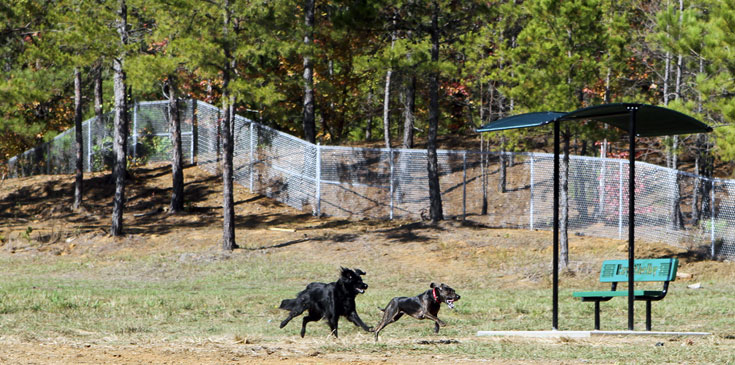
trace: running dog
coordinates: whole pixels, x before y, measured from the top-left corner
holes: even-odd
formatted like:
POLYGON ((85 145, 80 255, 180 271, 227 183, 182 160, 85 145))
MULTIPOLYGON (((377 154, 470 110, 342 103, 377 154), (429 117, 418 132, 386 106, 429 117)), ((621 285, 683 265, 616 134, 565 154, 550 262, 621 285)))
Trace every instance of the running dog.
POLYGON ((460 295, 456 294, 455 290, 443 283, 437 286, 435 283, 430 283, 430 289, 419 295, 414 297, 394 297, 382 311, 384 312, 382 320, 375 328, 375 340, 378 341, 379 332, 389 324, 395 322, 403 316, 403 314, 407 314, 419 320, 427 318, 433 320, 435 324, 434 330, 436 334, 439 330, 440 326, 444 326, 447 324, 437 317, 441 302, 446 303, 450 309, 454 309, 454 302, 460 299, 460 295))
POLYGON ((361 277, 365 272, 357 268, 353 270, 342 267, 340 277, 336 282, 326 283, 315 282, 308 284, 304 290, 298 293, 296 299, 285 299, 281 303, 279 308, 290 311, 287 318, 280 323, 280 328, 286 326, 290 320, 308 310, 308 315, 304 317, 300 334, 303 339, 307 323, 325 318, 334 336, 338 338, 338 321, 340 316, 344 316, 350 321, 364 330, 369 332, 373 331, 360 318, 356 312, 355 297, 359 294, 364 293, 368 286, 361 277))

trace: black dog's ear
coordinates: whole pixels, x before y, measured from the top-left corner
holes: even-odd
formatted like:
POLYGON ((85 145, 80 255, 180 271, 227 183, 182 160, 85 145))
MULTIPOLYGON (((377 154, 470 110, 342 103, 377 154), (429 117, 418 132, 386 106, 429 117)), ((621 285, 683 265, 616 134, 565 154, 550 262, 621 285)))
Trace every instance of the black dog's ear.
POLYGON ((437 285, 433 282, 430 284, 430 288, 435 288, 437 285))
POLYGON ((356 268, 355 267, 354 272, 357 274, 361 276, 363 275, 367 275, 365 274, 367 273, 358 268, 356 268))

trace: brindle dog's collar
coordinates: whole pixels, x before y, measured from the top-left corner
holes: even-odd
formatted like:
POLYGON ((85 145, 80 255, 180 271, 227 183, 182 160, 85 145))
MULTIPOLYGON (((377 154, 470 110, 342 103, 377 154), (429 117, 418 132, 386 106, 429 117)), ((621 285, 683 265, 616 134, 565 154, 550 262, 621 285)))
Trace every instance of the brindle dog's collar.
POLYGON ((441 303, 438 298, 436 292, 436 288, 434 288, 436 287, 432 288, 432 292, 434 301, 438 303, 441 303))

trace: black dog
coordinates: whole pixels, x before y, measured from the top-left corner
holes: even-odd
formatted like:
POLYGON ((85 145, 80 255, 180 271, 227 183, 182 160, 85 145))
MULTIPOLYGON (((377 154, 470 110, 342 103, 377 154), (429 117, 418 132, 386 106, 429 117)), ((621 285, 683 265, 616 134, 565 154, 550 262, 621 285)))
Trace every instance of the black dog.
POLYGON ((311 321, 317 321, 325 317, 334 336, 338 338, 338 321, 340 316, 344 316, 350 321, 364 330, 369 332, 373 330, 361 320, 356 311, 355 298, 359 293, 364 293, 368 286, 360 276, 367 274, 359 269, 352 270, 342 267, 340 278, 336 281, 328 284, 317 282, 310 283, 303 291, 299 292, 296 298, 283 300, 280 305, 281 309, 289 310, 290 312, 287 318, 281 322, 280 328, 284 327, 290 320, 308 310, 308 315, 303 318, 302 327, 300 334, 303 339, 307 323, 311 321))
POLYGON ((454 302, 460 299, 460 295, 456 294, 455 290, 444 284, 438 285, 431 283, 430 286, 431 289, 415 297, 394 297, 383 310, 384 314, 382 319, 375 329, 375 339, 378 340, 378 334, 385 326, 396 321, 406 314, 420 320, 427 318, 435 321, 435 333, 439 331, 440 326, 446 326, 445 322, 437 317, 440 305, 444 301, 452 310, 454 307, 454 302))

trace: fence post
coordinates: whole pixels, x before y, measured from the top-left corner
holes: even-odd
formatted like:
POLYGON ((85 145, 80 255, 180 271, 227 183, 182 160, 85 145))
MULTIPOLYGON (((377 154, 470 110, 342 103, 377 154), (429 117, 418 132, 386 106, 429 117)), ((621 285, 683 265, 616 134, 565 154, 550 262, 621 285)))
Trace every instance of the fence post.
POLYGON ((92 154, 92 145, 91 141, 92 133, 92 127, 94 124, 94 120, 92 119, 88 121, 88 126, 87 147, 87 165, 88 167, 87 172, 92 172, 92 162, 91 158, 92 154))
POLYGON ((138 110, 139 106, 137 100, 134 105, 133 122, 133 158, 137 158, 137 136, 138 138, 137 129, 137 120, 138 110))
POLYGON ((618 213, 619 217, 618 222, 618 239, 622 239, 622 220, 623 198, 623 160, 619 160, 619 195, 618 199, 619 205, 618 213))
POLYGON ((320 205, 321 201, 321 153, 320 143, 318 142, 316 145, 316 165, 315 174, 316 196, 316 216, 319 217, 321 216, 321 209, 320 205))
POLYGON ((463 151, 463 199, 462 197, 463 205, 463 211, 462 220, 464 221, 466 218, 466 191, 467 169, 467 165, 466 160, 467 150, 463 151))
POLYGON ((603 217, 604 213, 605 186, 606 178, 606 157, 603 156, 601 159, 601 169, 599 181, 599 196, 598 211, 599 217, 603 217))
POLYGON ((529 221, 530 219, 529 227, 530 225, 530 230, 534 230, 534 177, 535 173, 534 168, 534 154, 530 152, 530 212, 529 217, 530 215, 529 221))
POLYGON ((711 258, 714 258, 715 254, 715 213, 714 202, 715 180, 713 177, 710 181, 711 185, 710 194, 710 205, 711 227, 711 258))
POLYGON ((252 194, 254 191, 254 149, 255 129, 254 122, 250 121, 250 149, 249 153, 250 159, 249 170, 249 187, 252 194))
POLYGON ((194 165, 195 158, 194 160, 195 153, 195 145, 198 144, 198 132, 196 132, 198 128, 197 113, 197 103, 195 99, 190 99, 191 101, 192 125, 191 134, 190 157, 190 164, 194 165))
POLYGON ((394 215, 394 170, 393 151, 390 147, 388 151, 389 153, 390 178, 389 184, 390 196, 390 208, 389 219, 393 221, 394 215))

